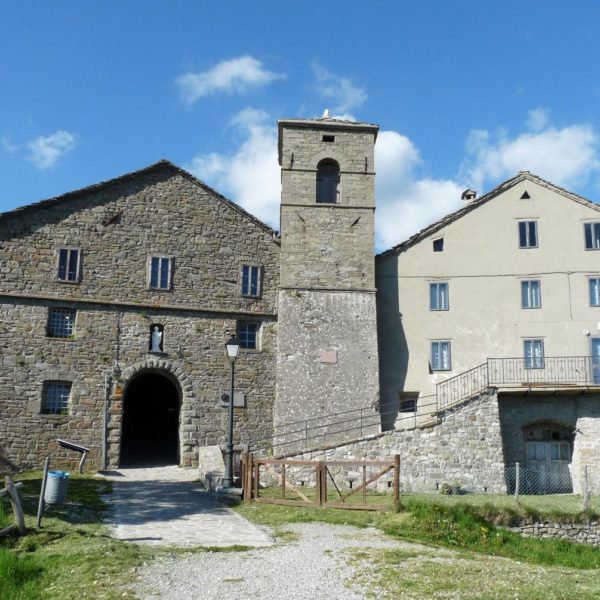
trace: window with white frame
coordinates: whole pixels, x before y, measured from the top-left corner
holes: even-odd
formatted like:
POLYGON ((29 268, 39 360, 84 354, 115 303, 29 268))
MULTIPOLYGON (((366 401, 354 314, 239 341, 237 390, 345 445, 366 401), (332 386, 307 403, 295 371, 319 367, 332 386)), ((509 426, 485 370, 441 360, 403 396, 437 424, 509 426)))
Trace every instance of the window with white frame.
POLYGON ((43 387, 41 409, 41 414, 68 414, 72 383, 65 381, 45 381, 43 387))
POLYGON ((258 344, 259 324, 255 322, 239 322, 237 328, 237 335, 241 349, 258 350, 258 344))
POLYGON ((600 278, 595 277, 593 278, 589 278, 589 300, 590 306, 595 307, 600 306, 600 278))
POLYGON ((448 284, 447 282, 432 282, 430 285, 430 311, 443 311, 449 309, 448 284))
POLYGON ((584 226, 585 246, 586 250, 600 250, 600 221, 585 223, 584 226))
POLYGON ((519 229, 519 248, 534 248, 538 247, 537 221, 519 221, 518 225, 519 229))
POLYGON ((539 280, 523 280, 521 283, 521 301, 523 309, 537 309, 541 308, 541 285, 539 280))
POLYGON ((544 343, 543 339, 524 339, 524 367, 527 369, 544 369, 544 343))
POLYGON ((446 340, 442 341, 431 341, 431 369, 434 371, 446 371, 451 370, 451 342, 446 340))
POLYGON ((254 265, 243 265, 241 272, 241 291, 242 295, 252 297, 259 297, 261 293, 261 267, 254 265))
POLYGON ((159 256, 151 256, 149 263, 149 287, 153 289, 166 290, 171 290, 172 281, 173 259, 169 257, 159 256))
POLYGON ((77 283, 79 280, 81 251, 76 248, 61 248, 58 250, 57 261, 57 280, 64 282, 77 283))
POLYGON ((47 334, 49 337, 68 338, 74 335, 76 311, 71 309, 53 308, 49 309, 47 334))

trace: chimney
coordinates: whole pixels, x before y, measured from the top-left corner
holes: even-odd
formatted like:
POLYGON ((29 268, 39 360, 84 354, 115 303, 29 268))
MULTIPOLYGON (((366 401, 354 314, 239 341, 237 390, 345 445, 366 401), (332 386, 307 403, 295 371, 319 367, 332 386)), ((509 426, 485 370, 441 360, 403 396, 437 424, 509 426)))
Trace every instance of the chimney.
POLYGON ((461 200, 463 201, 465 205, 470 203, 471 202, 476 199, 477 193, 476 191, 470 189, 466 189, 462 194, 461 196, 461 200))

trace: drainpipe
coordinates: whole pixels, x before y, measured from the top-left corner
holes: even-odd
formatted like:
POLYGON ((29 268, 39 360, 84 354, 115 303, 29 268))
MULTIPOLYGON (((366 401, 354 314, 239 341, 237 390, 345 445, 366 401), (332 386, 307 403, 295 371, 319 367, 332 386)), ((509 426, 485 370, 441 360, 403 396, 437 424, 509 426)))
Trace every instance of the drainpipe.
POLYGON ((103 470, 107 470, 108 465, 107 448, 108 424, 108 414, 109 406, 110 388, 112 380, 110 371, 106 371, 104 379, 104 402, 103 413, 102 436, 102 456, 101 461, 103 470))

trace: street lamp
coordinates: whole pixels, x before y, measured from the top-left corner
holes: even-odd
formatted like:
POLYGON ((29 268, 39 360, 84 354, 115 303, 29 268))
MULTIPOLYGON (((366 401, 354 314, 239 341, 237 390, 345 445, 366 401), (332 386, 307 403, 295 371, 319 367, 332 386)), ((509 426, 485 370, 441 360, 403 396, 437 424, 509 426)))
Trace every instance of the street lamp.
POLYGON ((230 392, 229 401, 228 426, 228 435, 226 449, 226 470, 225 477, 223 481, 223 487, 228 488, 233 487, 233 429, 234 407, 234 385, 235 361, 239 353, 240 345, 234 334, 226 343, 226 350, 231 366, 230 392))

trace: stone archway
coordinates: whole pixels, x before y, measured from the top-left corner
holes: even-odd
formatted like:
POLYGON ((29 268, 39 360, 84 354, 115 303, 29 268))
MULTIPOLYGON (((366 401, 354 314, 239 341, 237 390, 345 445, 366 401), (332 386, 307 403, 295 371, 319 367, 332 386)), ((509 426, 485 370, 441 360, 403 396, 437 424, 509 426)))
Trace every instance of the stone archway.
MULTIPOLYGON (((110 402, 107 429, 107 448, 108 466, 113 468, 135 463, 135 453, 122 454, 128 450, 122 446, 123 441, 127 444, 136 440, 124 438, 126 422, 128 418, 127 409, 133 407, 133 415, 135 418, 136 408, 143 411, 145 390, 151 389, 153 394, 153 383, 160 383, 156 391, 161 390, 170 396, 162 407, 166 413, 165 418, 169 421, 169 413, 172 421, 176 413, 177 420, 175 447, 171 444, 169 452, 155 458, 154 464, 179 464, 183 466, 191 466, 197 441, 187 434, 183 435, 183 426, 192 404, 193 389, 191 381, 181 368, 166 359, 153 357, 124 369, 118 379, 113 381, 113 391, 110 402), (122 465, 121 458, 125 459, 122 465)), ((150 400, 147 408, 158 405, 158 414, 161 410, 160 400, 150 400)), ((151 452, 143 463, 152 464, 151 452)), ((145 423, 152 429, 153 423, 145 423)), ((175 436, 171 432, 172 443, 175 436)), ((143 448, 138 448, 141 452, 143 457, 143 448)))

